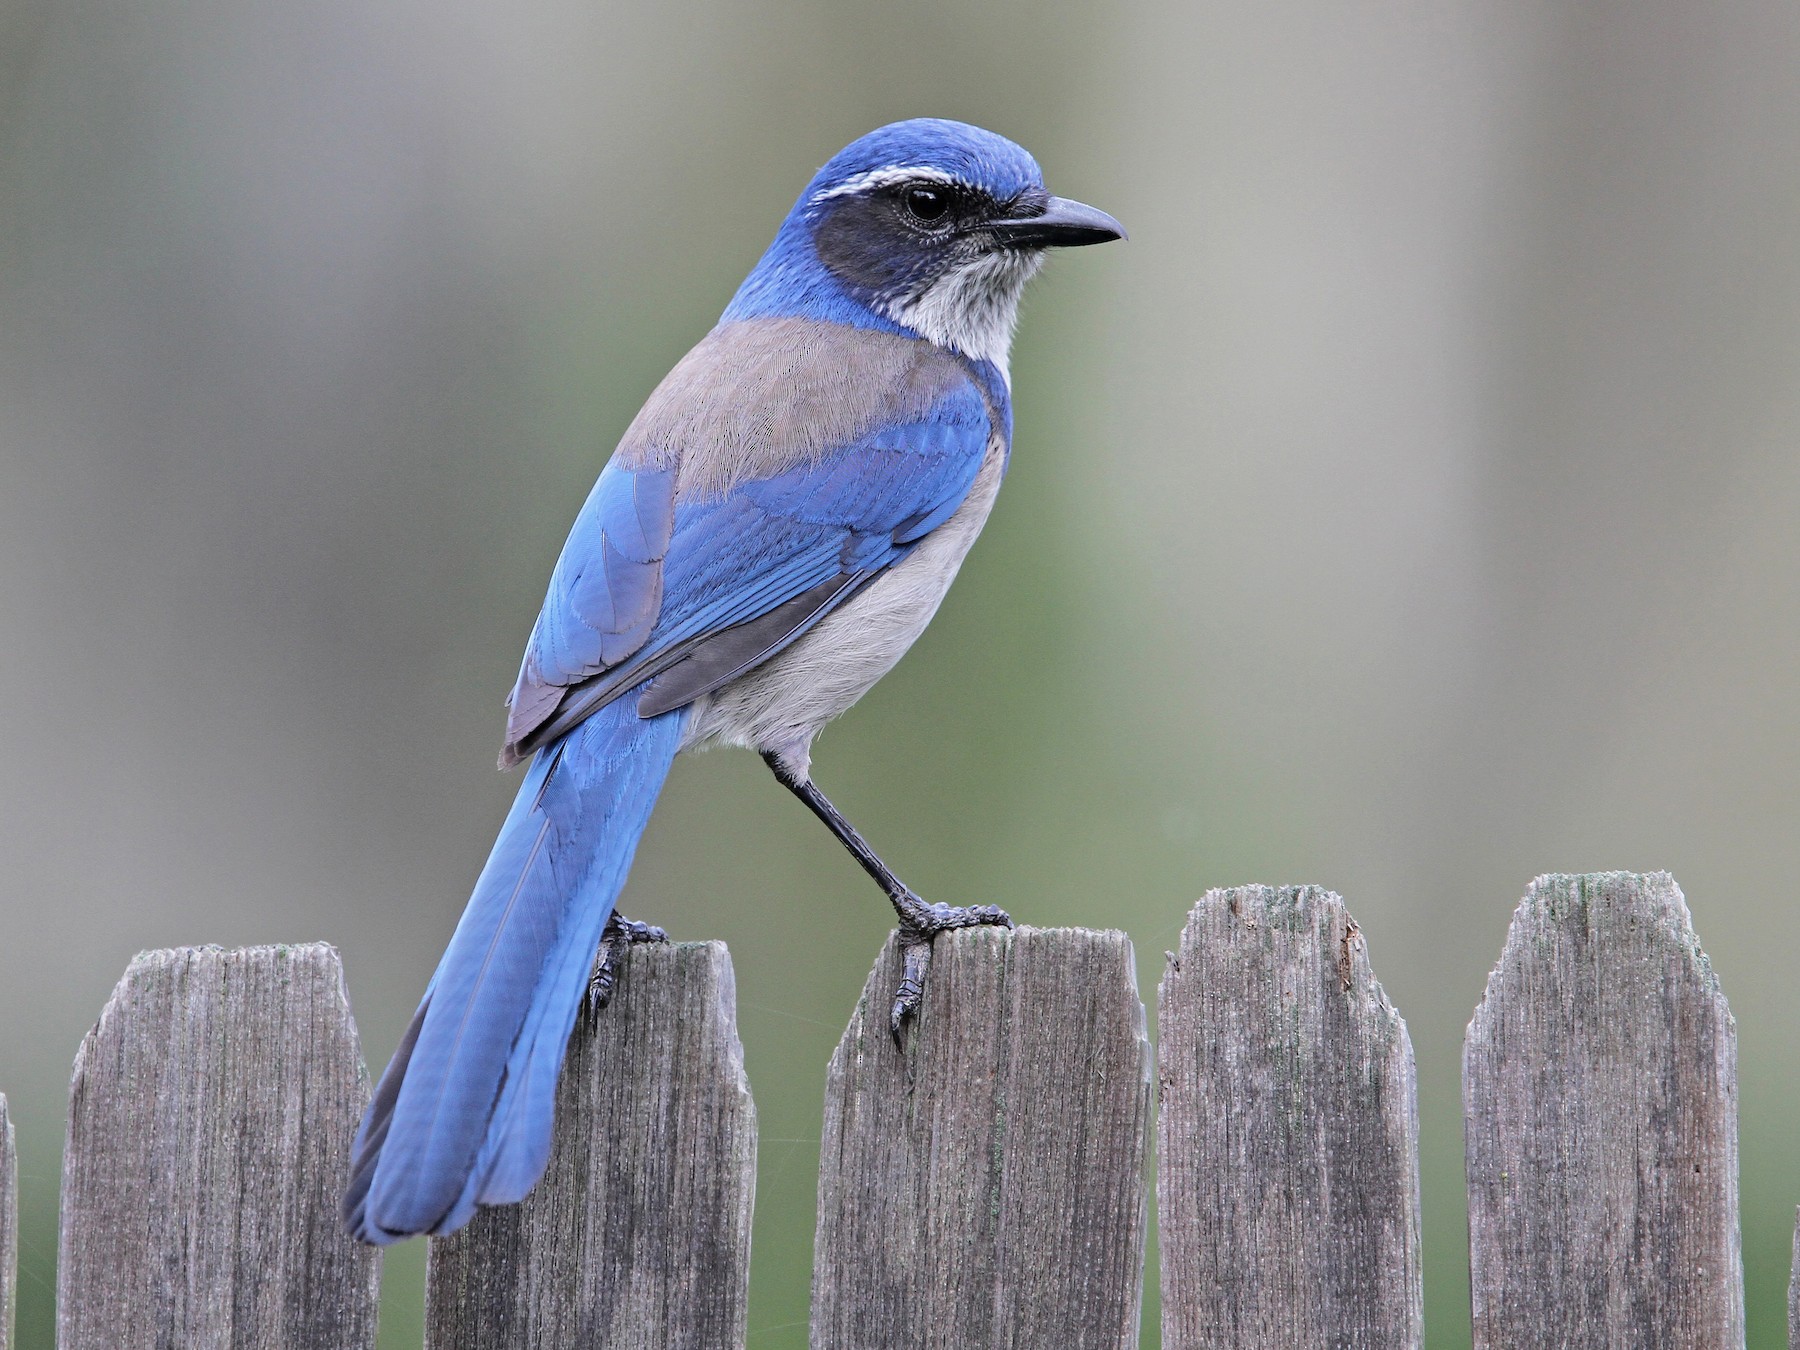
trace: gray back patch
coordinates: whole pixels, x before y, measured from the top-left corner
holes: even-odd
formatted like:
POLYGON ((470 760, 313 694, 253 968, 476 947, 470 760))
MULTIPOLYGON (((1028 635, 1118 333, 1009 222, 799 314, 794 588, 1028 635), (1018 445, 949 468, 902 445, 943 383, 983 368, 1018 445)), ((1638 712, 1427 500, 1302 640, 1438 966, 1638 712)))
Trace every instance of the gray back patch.
POLYGON ((921 420, 948 392, 971 378, 958 358, 917 338, 800 318, 738 320, 717 326, 670 371, 627 430, 616 453, 627 467, 677 468, 676 501, 718 498, 742 481, 768 477, 816 460, 826 452, 850 444, 886 422, 921 420))

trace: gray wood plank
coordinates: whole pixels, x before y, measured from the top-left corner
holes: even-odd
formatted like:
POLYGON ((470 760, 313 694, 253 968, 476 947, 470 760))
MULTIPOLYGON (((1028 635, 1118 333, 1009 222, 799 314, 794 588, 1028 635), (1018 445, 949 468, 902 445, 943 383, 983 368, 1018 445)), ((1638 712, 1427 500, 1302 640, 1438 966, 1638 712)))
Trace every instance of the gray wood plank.
POLYGON ((151 952, 134 958, 76 1058, 64 1161, 58 1279, 59 1350, 132 1350, 136 1347, 356 1348, 374 1345, 377 1275, 376 1253, 348 1239, 337 1217, 351 1138, 369 1091, 335 950, 323 944, 225 950, 214 947, 151 952))
POLYGON ((1423 1343, 1415 1071, 1407 1029, 1371 972, 1363 937, 1338 896, 1316 887, 1251 886, 1208 892, 1192 910, 1159 991, 1158 1206, 1165 1350, 1417 1347, 1423 1343))
POLYGON ((969 929, 939 937, 922 1007, 902 1053, 889 1038, 888 1010, 900 976, 899 949, 889 940, 829 1066, 821 1153, 811 1343, 815 1350, 966 1350, 974 1346, 1069 1350, 1137 1346, 1147 1199, 1143 1171, 1149 1115, 1149 1051, 1128 938, 1121 932, 969 929))
POLYGON ((559 1089, 556 1132, 546 1176, 523 1204, 482 1209, 463 1232, 430 1242, 426 1341, 427 1350, 641 1347, 735 1350, 744 1340, 756 1152, 755 1116, 736 1029, 734 976, 726 947, 715 943, 634 946, 625 954, 611 1004, 576 1027, 559 1089))
POLYGON ((1797 1209, 1795 1229, 1793 1239, 1787 1309, 1788 1344, 1791 1350, 1800 1350, 1800 1209, 1797 1209))
POLYGON ((12 1350, 14 1343, 16 1310, 18 1237, 16 1141, 4 1094, 0 1094, 0 1350, 12 1350))
POLYGON ((1475 1346, 1503 1350, 1541 1346, 1730 1347, 1744 1345, 1742 1275, 1738 1238, 1735 1025, 1675 882, 1667 873, 1538 877, 1514 915, 1505 949, 1467 1032, 1463 1075, 1475 1346))

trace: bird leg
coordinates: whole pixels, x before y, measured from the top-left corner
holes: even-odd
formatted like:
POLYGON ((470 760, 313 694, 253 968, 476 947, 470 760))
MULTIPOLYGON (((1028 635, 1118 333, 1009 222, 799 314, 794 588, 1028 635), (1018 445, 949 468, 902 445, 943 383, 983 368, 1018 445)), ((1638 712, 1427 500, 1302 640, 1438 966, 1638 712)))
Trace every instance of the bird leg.
POLYGON ((640 943, 667 943, 667 933, 660 927, 626 918, 615 911, 609 917, 600 942, 587 989, 587 1009, 590 1017, 596 1014, 610 1002, 615 986, 618 957, 625 948, 640 943))
POLYGON ((762 755, 779 782, 793 792, 831 831, 887 895, 898 916, 903 968, 890 1016, 890 1030, 898 1045, 904 1024, 917 1012, 931 958, 932 940, 938 932, 973 926, 1013 927, 1013 921, 1003 909, 990 905, 960 907, 926 902, 899 879, 858 832, 810 780, 791 771, 775 753, 762 755))

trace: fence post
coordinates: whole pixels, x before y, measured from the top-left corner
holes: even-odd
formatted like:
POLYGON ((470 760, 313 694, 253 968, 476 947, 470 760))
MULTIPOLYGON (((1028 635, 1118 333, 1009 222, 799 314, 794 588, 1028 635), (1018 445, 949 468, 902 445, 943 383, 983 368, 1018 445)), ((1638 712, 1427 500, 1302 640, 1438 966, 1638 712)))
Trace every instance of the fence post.
POLYGON ((755 1114, 736 1030, 734 977, 726 947, 716 942, 633 946, 623 959, 612 1001, 594 1017, 577 1023, 558 1091, 556 1132, 546 1175, 524 1203, 481 1210, 464 1231, 430 1245, 425 1345, 431 1350, 505 1350, 666 1346, 692 1350, 735 1350, 743 1343, 756 1153, 755 1114))
POLYGON ((1517 908, 1502 956, 1467 1032, 1463 1071, 1475 1347, 1503 1350, 1537 1346, 1731 1347, 1744 1345, 1742 1274, 1738 1243, 1735 1025, 1672 876, 1660 873, 1539 877, 1517 908))
POLYGON ((1800 1208, 1797 1208, 1795 1231, 1793 1241, 1787 1308, 1787 1321, 1789 1350, 1800 1350, 1800 1208))
POLYGON ((1338 896, 1316 887, 1251 886, 1208 892, 1192 910, 1159 991, 1158 1210, 1165 1350, 1211 1347, 1418 1347, 1423 1342, 1416 1092, 1413 1056, 1405 1025, 1372 975, 1360 931, 1338 896))
POLYGON ((885 946, 828 1069, 819 1184, 811 1340, 816 1350, 964 1350, 971 1346, 1055 1346, 1062 1350, 1137 1346, 1146 1205, 1143 1174, 1149 1106, 1149 1050, 1128 939, 1119 932, 981 928, 938 937, 923 1004, 901 1050, 889 1036, 889 1009, 901 973, 896 942, 885 946))
POLYGON ((120 1350, 177 1345, 351 1350, 374 1345, 377 1273, 375 1255, 346 1236, 337 1215, 351 1138, 369 1092, 335 950, 325 944, 240 949, 192 948, 143 953, 133 960, 76 1057, 64 1160, 58 1276, 58 1350, 120 1350))
POLYGON ((4 1094, 0 1094, 0 1350, 12 1350, 15 1331, 17 1268, 17 1239, 18 1231, 16 1141, 4 1094))

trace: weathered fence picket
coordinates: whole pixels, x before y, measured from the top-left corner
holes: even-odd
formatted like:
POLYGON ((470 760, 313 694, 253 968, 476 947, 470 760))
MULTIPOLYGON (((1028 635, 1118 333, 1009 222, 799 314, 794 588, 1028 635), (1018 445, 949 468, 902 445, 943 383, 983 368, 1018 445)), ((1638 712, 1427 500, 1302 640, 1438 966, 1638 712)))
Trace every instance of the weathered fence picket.
POLYGON ((1413 1054, 1404 1024, 1373 977, 1360 933, 1338 896, 1314 887, 1248 887, 1209 892, 1191 912, 1159 990, 1158 1206, 1165 1350, 1417 1347, 1423 1343, 1416 1093, 1413 1054))
POLYGON ((337 1217, 351 1137, 369 1092, 335 950, 322 944, 242 949, 195 948, 145 953, 133 960, 76 1059, 64 1162, 58 1281, 58 1350, 134 1350, 138 1347, 257 1347, 261 1350, 353 1350, 374 1345, 377 1274, 375 1253, 349 1239, 337 1217))
POLYGON ((12 1350, 15 1329, 18 1231, 16 1142, 5 1095, 0 1093, 0 1350, 12 1350))
MULTIPOLYGON (((1151 1062, 1128 939, 1118 932, 976 929, 940 938, 920 1015, 896 1048, 887 1021, 901 963, 888 943, 827 1069, 810 1337, 814 1350, 959 1350, 971 1346, 1128 1350, 1138 1344, 1151 1062)), ((1663 874, 1539 878, 1521 904, 1466 1040, 1463 1078, 1476 1348, 1742 1346, 1745 1322, 1737 1231, 1735 1027, 1673 879, 1663 874)), ((343 1235, 337 1213, 352 1133, 369 1091, 334 951, 315 946, 149 952, 133 961, 77 1057, 65 1154, 58 1296, 59 1350, 184 1346, 367 1350, 373 1345, 378 1258, 343 1235)), ((1157 1158, 1165 1350, 1415 1350, 1422 1342, 1417 1118, 1411 1045, 1340 898, 1314 886, 1211 891, 1193 909, 1159 991, 1157 1158)), ((561 1086, 550 1170, 524 1205, 490 1209, 430 1250, 426 1339, 430 1350, 536 1350, 568 1346, 743 1350, 756 1122, 738 1040, 729 954, 715 943, 631 948, 609 1007, 576 1028, 561 1086)), ((6 1101, 0 1096, 0 1350, 11 1350, 16 1179, 6 1101)), ((1800 1350, 1800 1212, 1797 1216, 1789 1346, 1800 1350)))
POLYGON ((577 1027, 559 1088, 556 1132, 546 1178, 521 1205, 482 1209, 463 1232, 430 1243, 427 1350, 547 1350, 670 1346, 690 1350, 737 1350, 744 1338, 756 1148, 755 1117, 736 1030, 734 978, 723 943, 633 946, 623 958, 611 1003, 577 1027))
POLYGON ((901 970, 896 942, 884 949, 828 1068, 810 1341, 815 1350, 965 1350, 972 1346, 1124 1349, 1137 1346, 1146 1212, 1142 1173, 1149 1120, 1149 1049, 1128 940, 1122 932, 970 929, 938 940, 924 1001, 901 1053, 889 1037, 889 1009, 901 970))
POLYGON ((1522 901, 1465 1042, 1464 1077, 1474 1345, 1499 1350, 1538 1346, 1731 1347, 1744 1344, 1742 1277, 1738 1240, 1735 1026, 1677 887, 1668 873, 1539 877, 1522 901))
POLYGON ((1800 1208, 1797 1207, 1788 1290, 1787 1319, 1789 1350, 1800 1350, 1800 1208))

